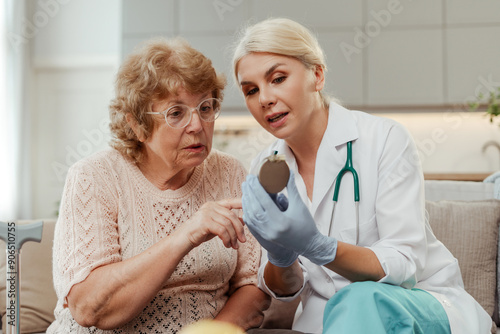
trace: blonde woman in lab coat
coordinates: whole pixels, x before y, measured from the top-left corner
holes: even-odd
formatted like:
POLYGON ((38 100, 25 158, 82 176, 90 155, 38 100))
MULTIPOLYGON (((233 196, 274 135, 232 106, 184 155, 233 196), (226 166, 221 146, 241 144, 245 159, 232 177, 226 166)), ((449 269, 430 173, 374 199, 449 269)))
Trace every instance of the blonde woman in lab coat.
POLYGON ((423 187, 423 177, 415 145, 406 130, 394 121, 347 109, 325 97, 321 92, 324 86, 326 67, 323 53, 317 41, 305 27, 289 19, 268 19, 247 28, 235 49, 233 61, 234 74, 249 110, 261 126, 276 137, 277 141, 255 158, 251 168, 251 174, 243 184, 243 201, 244 219, 250 230, 267 251, 267 259, 262 264, 259 275, 259 286, 275 298, 285 300, 301 297, 303 310, 296 315, 293 329, 307 333, 451 333, 456 334, 489 333, 492 323, 490 317, 464 289, 458 262, 442 243, 435 238, 426 220, 423 187), (269 197, 255 175, 263 161, 276 151, 285 157, 292 172, 284 194, 269 197), (330 232, 334 187, 337 175, 346 162, 347 142, 352 142, 352 160, 359 177, 359 228, 356 223, 353 177, 348 172, 343 178, 330 232))

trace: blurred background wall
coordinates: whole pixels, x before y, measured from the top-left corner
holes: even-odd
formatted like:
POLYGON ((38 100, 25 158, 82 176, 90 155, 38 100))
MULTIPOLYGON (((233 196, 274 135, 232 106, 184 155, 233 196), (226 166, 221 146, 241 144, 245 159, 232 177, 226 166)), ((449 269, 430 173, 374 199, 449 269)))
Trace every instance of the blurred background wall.
POLYGON ((289 17, 306 25, 317 35, 327 55, 328 70, 326 91, 347 106, 394 119, 404 124, 415 138, 426 175, 489 174, 500 169, 500 151, 489 141, 500 142, 500 129, 497 124, 490 124, 482 112, 470 113, 465 105, 479 93, 500 85, 500 0, 346 0, 333 1, 265 0, 26 0, 26 12, 20 17, 24 30, 23 44, 28 48, 28 71, 24 94, 26 101, 25 162, 29 167, 23 176, 27 184, 23 189, 21 218, 50 218, 56 213, 67 170, 75 161, 107 146, 109 138, 107 106, 113 95, 113 79, 122 59, 135 47, 147 38, 157 36, 171 37, 181 35, 212 60, 217 70, 226 73, 228 82, 222 116, 216 123, 215 147, 234 154, 247 166, 255 154, 274 139, 259 128, 246 111, 243 100, 233 83, 230 69, 231 47, 236 33, 243 25, 273 16, 289 17))

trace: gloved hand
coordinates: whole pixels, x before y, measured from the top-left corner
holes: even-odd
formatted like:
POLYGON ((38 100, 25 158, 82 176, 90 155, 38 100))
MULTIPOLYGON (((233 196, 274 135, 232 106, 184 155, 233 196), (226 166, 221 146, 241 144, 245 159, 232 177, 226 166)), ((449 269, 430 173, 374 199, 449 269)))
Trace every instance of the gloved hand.
POLYGON ((288 207, 283 213, 260 184, 256 176, 252 175, 248 176, 243 188, 243 201, 244 219, 252 234, 257 234, 262 239, 273 244, 277 244, 292 250, 319 265, 327 264, 335 259, 337 247, 337 239, 328 237, 320 233, 308 209, 302 201, 295 184, 293 171, 291 174, 287 185, 288 195, 288 207))
POLYGON ((282 193, 275 194, 269 193, 268 194, 273 200, 277 206, 280 210, 281 211, 286 211, 288 207, 288 200, 286 196, 282 193))
MULTIPOLYGON (((295 251, 286 248, 278 244, 268 241, 263 237, 253 228, 253 224, 247 224, 250 220, 247 214, 249 202, 253 196, 248 187, 248 183, 243 181, 242 188, 243 194, 242 198, 243 214, 243 219, 253 236, 255 237, 262 247, 266 249, 269 262, 279 267, 287 267, 293 264, 298 257, 298 255, 295 251)), ((286 198, 283 194, 266 194, 266 196, 273 200, 280 210, 285 210, 288 206, 288 202, 286 198)))

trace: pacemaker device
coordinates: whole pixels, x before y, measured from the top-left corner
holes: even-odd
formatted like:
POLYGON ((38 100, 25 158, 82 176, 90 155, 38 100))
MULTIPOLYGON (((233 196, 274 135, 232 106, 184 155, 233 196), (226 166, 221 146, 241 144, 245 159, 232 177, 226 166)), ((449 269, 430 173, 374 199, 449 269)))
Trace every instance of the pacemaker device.
POLYGON ((276 150, 275 152, 265 159, 261 166, 259 171, 258 178, 260 183, 267 192, 271 194, 276 194, 283 190, 286 186, 288 182, 290 175, 290 171, 285 159, 285 155, 278 155, 276 150))

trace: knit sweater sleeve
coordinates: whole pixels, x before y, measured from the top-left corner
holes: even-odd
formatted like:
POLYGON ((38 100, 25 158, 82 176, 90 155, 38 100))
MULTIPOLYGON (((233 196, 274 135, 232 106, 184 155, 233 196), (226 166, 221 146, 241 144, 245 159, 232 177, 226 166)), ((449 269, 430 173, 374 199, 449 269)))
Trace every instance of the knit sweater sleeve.
MULTIPOLYGON (((241 243, 238 252, 237 264, 236 269, 230 281, 230 287, 229 294, 232 294, 236 289, 249 284, 257 285, 257 274, 260 263, 261 249, 257 241, 250 232, 246 226, 244 228, 245 236, 247 240, 245 243, 241 243)), ((240 162, 233 158, 222 156, 221 165, 224 172, 222 173, 227 173, 226 177, 224 178, 229 186, 230 196, 236 198, 241 198, 242 195, 241 186, 246 177, 247 172, 240 162)), ((242 217, 242 211, 238 210, 239 217, 242 217)))
POLYGON ((230 289, 229 293, 232 294, 237 289, 245 285, 257 285, 257 275, 260 262, 261 249, 257 241, 245 225, 245 235, 247 240, 245 243, 241 244, 238 250, 238 260, 235 272, 230 282, 230 289))
POLYGON ((101 266, 116 262, 121 260, 117 221, 117 198, 112 189, 112 178, 108 176, 106 180, 99 172, 103 166, 85 160, 76 164, 69 170, 61 202, 60 213, 55 230, 53 253, 53 269, 54 283, 59 299, 66 298, 72 286, 85 280, 92 270, 101 266))

